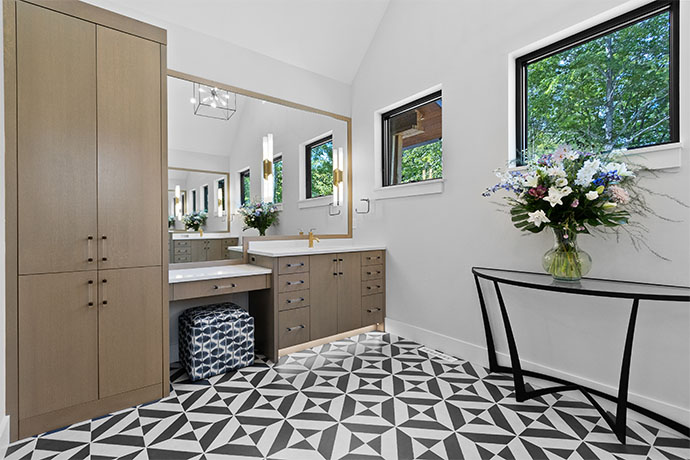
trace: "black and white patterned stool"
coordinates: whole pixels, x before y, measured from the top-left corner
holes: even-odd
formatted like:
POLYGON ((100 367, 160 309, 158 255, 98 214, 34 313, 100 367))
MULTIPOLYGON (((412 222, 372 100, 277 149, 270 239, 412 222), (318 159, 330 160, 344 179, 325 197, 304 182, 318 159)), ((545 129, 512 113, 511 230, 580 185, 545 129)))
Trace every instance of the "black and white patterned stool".
POLYGON ((229 302, 192 308, 183 312, 179 318, 179 350, 181 363, 193 381, 206 378, 254 364, 254 319, 246 311, 236 304, 229 302))

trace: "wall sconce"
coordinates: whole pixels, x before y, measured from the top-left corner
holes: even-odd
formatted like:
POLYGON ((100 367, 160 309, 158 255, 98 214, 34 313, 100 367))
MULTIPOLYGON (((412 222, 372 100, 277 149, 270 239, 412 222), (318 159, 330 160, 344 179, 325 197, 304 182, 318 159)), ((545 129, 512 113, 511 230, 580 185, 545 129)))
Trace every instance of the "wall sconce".
POLYGON ((176 185, 175 188, 175 213, 178 220, 182 220, 182 209, 181 194, 181 190, 179 185, 176 185))
POLYGON ((343 148, 333 149, 333 205, 338 206, 343 202, 344 182, 344 157, 343 148))
POLYGON ((273 135, 270 133, 263 137, 263 175, 262 194, 264 202, 273 202, 274 188, 273 161, 273 135))

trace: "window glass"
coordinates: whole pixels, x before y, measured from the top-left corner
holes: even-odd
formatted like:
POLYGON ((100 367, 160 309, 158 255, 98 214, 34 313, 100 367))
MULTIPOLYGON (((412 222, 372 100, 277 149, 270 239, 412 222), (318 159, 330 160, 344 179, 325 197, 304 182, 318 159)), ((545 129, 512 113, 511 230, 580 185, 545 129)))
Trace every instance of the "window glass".
POLYGON ((318 140, 306 146, 306 170, 307 174, 306 193, 306 198, 313 198, 331 195, 333 190, 333 148, 332 135, 318 140))
POLYGON ((282 191, 283 169, 283 165, 282 156, 274 158, 273 164, 274 184, 274 196, 273 203, 282 203, 282 191))

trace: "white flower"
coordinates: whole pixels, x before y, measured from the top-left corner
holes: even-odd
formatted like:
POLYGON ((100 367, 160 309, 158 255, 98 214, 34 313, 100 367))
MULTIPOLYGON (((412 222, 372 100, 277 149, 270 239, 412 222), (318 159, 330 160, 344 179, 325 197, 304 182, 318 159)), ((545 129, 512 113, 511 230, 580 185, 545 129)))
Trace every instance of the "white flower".
POLYGON ((560 166, 555 166, 547 169, 546 173, 550 176, 555 177, 565 177, 566 173, 563 168, 561 164, 560 166))
POLYGON ((554 187, 550 187, 548 192, 548 196, 543 198, 543 199, 551 204, 551 207, 555 207, 557 205, 563 205, 562 198, 570 194, 573 190, 569 187, 565 187, 561 189, 554 187))
POLYGON ((575 160, 580 157, 580 152, 572 150, 571 150, 566 154, 566 158, 567 158, 570 160, 575 160))
POLYGON ((545 214, 543 210, 538 210, 527 214, 529 215, 528 222, 533 223, 535 226, 540 227, 543 223, 547 223, 551 221, 548 218, 545 214))
POLYGON ((599 193, 595 190, 594 190, 587 192, 585 195, 586 199, 592 201, 598 198, 599 197, 599 193))
POLYGON ((569 155, 572 150, 570 146, 566 145, 560 145, 555 151, 553 154, 553 157, 556 161, 561 162, 569 155))
POLYGON ((615 171, 618 176, 623 177, 629 177, 634 176, 634 172, 628 171, 626 163, 609 163, 605 165, 604 170, 607 172, 613 172, 615 171))
POLYGON ((527 187, 536 187, 538 184, 538 177, 534 175, 531 175, 523 178, 523 185, 527 187))
POLYGON ((568 180, 566 178, 562 177, 560 178, 558 178, 555 183, 557 187, 563 187, 567 185, 568 184, 568 180))
POLYGON ((612 202, 607 202, 602 205, 602 207, 605 209, 611 209, 616 207, 617 205, 616 203, 612 202))
POLYGON ((575 184, 585 187, 590 185, 594 176, 599 170, 601 164, 599 159, 592 160, 587 160, 578 172, 575 184))

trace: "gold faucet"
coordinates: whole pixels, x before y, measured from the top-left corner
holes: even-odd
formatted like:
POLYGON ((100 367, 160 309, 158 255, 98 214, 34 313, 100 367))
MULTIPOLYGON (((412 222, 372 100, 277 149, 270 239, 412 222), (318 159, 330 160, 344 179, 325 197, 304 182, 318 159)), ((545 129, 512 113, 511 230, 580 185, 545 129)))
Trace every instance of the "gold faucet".
POLYGON ((314 246, 314 242, 320 242, 320 239, 313 234, 313 230, 315 229, 310 229, 308 237, 309 237, 309 248, 313 248, 314 246))

